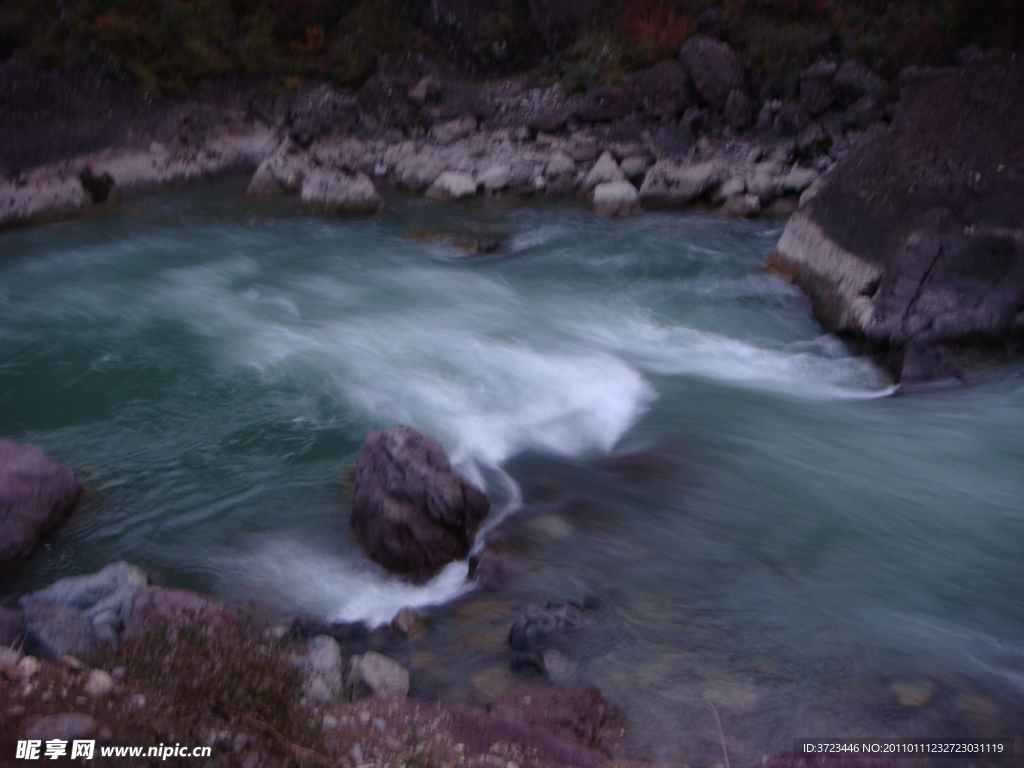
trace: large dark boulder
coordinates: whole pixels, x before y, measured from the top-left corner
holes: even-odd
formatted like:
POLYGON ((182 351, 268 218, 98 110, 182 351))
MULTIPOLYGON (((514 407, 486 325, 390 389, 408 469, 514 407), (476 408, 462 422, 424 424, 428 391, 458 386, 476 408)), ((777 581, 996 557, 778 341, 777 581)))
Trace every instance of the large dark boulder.
POLYGON ((961 375, 978 359, 1020 353, 1024 339, 1024 102, 1024 61, 1006 60, 976 64, 935 78, 904 102, 888 130, 877 126, 821 180, 788 224, 770 263, 794 279, 810 297, 816 314, 829 329, 856 338, 904 384, 961 375))
POLYGON ((390 571, 421 581, 433 577, 445 564, 468 556, 476 532, 489 510, 489 502, 485 494, 452 467, 441 445, 434 439, 408 426, 394 426, 385 430, 371 432, 363 442, 356 464, 351 523, 356 539, 367 555, 390 571))
POLYGON ((24 558, 32 552, 41 537, 58 525, 76 505, 82 496, 82 486, 70 471, 50 458, 38 448, 0 439, 0 565, 24 558))
POLYGON ((706 35, 695 35, 684 42, 679 51, 679 58, 688 72, 696 91, 706 104, 717 110, 724 109, 730 93, 733 89, 742 87, 744 79, 743 68, 736 54, 728 44, 706 35))

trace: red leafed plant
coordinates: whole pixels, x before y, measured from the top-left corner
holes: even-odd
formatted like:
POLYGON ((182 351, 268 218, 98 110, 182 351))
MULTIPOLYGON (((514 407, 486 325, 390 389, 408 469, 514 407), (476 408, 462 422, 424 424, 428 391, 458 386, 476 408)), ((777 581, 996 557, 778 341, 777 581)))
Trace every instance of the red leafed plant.
POLYGON ((693 30, 693 26, 686 12, 687 3, 683 0, 628 0, 624 9, 617 18, 617 25, 621 33, 631 42, 649 47, 651 58, 657 60, 674 55, 682 43, 693 30))

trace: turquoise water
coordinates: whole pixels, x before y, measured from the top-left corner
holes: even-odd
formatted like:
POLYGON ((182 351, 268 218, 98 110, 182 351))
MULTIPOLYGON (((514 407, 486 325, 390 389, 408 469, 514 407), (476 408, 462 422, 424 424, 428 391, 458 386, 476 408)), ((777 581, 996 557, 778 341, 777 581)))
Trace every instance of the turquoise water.
POLYGON ((446 207, 397 198, 380 217, 350 221, 308 217, 291 201, 249 202, 238 182, 139 199, 93 218, 0 234, 0 435, 39 445, 80 473, 91 499, 30 563, 0 585, 3 602, 64 575, 90 572, 117 558, 140 564, 161 581, 276 610, 382 622, 403 605, 441 605, 424 648, 445 668, 412 673, 420 694, 480 704, 487 696, 471 683, 481 671, 508 666, 507 619, 524 603, 574 599, 589 606, 590 626, 562 644, 573 682, 599 685, 633 720, 633 746, 648 756, 710 764, 723 758, 709 701, 719 710, 732 766, 789 748, 794 737, 1023 736, 1024 717, 1024 369, 1017 365, 971 387, 894 395, 885 375, 816 326, 800 293, 760 268, 782 231, 779 221, 737 222, 703 214, 653 214, 607 222, 574 205, 537 207, 494 204, 446 207), (349 543, 346 475, 366 431, 401 421, 440 438, 462 470, 490 490, 515 567, 499 590, 473 593, 459 562, 426 587, 411 587, 379 573, 349 543), (448 241, 409 236, 422 227, 504 234, 504 248, 495 255, 467 257, 448 241), (913 707, 898 699, 907 684, 928 694, 913 707))

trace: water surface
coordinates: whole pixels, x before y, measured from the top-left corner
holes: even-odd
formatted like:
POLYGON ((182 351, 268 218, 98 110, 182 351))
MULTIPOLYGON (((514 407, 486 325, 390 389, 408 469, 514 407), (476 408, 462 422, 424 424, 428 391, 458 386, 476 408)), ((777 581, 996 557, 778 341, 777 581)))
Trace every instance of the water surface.
POLYGON ((569 681, 596 685, 632 717, 635 747, 648 755, 710 765, 722 756, 709 701, 719 710, 733 766, 788 748, 794 736, 1011 736, 1024 748, 1024 369, 1017 365, 971 387, 894 396, 886 376, 815 325, 803 296, 761 267, 782 230, 779 221, 731 221, 704 214, 654 214, 603 222, 579 206, 438 205, 399 199, 380 217, 349 221, 308 217, 291 201, 247 201, 235 182, 136 200, 94 218, 0 234, 0 434, 40 446, 81 473, 91 499, 26 567, 0 585, 4 603, 64 575, 89 572, 119 558, 141 565, 159 581, 287 612, 313 612, 344 620, 386 621, 402 605, 441 605, 423 648, 398 650, 422 695, 480 704, 501 667, 516 682, 504 641, 511 615, 528 602, 575 600, 588 606, 589 627, 561 644, 569 681), (348 539, 346 474, 368 429, 409 422, 439 438, 461 468, 491 493, 515 567, 501 590, 470 594, 463 562, 420 589, 389 578, 363 559, 348 539), (409 236, 425 226, 506 236, 499 254, 468 258, 450 243, 409 236), (895 694, 908 684, 927 692, 923 706, 905 706, 895 694))

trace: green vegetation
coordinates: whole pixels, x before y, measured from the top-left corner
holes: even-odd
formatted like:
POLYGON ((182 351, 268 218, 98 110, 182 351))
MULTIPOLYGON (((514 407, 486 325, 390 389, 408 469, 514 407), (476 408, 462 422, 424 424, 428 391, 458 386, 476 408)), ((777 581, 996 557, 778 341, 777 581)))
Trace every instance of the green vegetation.
MULTIPOLYGON (((1024 4, 1017 0, 640 0, 592 0, 592 9, 557 56, 540 47, 527 0, 481 0, 469 53, 486 73, 494 65, 536 68, 576 91, 596 82, 613 82, 626 72, 648 66, 674 53, 686 37, 703 28, 727 38, 755 71, 791 71, 816 59, 826 48, 860 58, 893 72, 908 64, 947 64, 956 50, 974 43, 987 48, 1024 48, 1024 4)), ((183 91, 203 78, 227 75, 272 75, 284 78, 325 77, 343 85, 359 85, 371 75, 382 55, 397 60, 415 50, 437 53, 438 45, 425 31, 414 0, 39 0, 0 0, 0 61, 20 47, 28 47, 47 65, 69 60, 85 49, 105 51, 144 89, 157 95, 183 91)))

